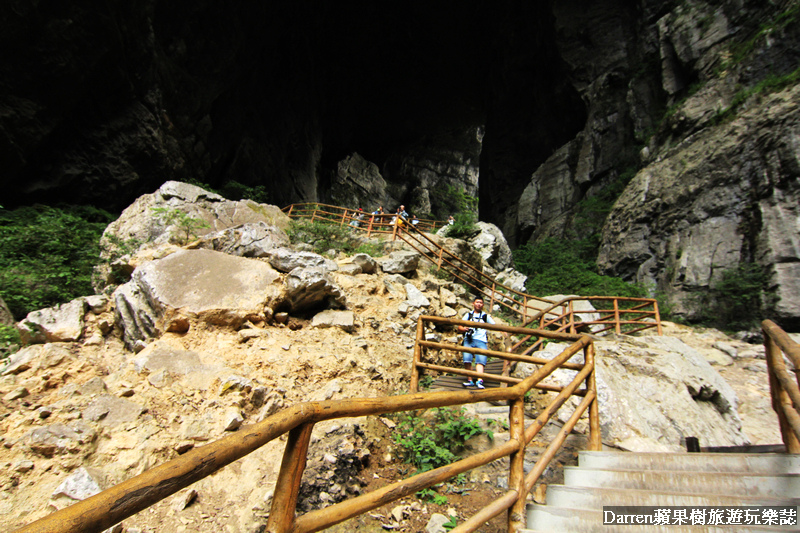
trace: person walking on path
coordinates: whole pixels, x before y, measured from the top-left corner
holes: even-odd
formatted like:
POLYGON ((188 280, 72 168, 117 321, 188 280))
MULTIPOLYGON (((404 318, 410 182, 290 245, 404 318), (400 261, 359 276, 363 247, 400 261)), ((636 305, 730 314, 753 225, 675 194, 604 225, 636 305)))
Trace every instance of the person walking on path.
MULTIPOLYGON (((459 332, 464 334, 463 346, 486 350, 488 346, 487 332, 484 328, 459 326, 457 328, 459 332)), ((483 312, 484 302, 483 298, 479 296, 473 300, 473 310, 467 313, 463 317, 463 321, 480 322, 491 324, 495 324, 495 322, 487 313, 483 312)), ((474 354, 477 372, 482 373, 487 361, 487 356, 482 354, 474 354)), ((485 389, 483 379, 478 379, 475 381, 470 377, 467 381, 463 382, 463 387, 476 387, 479 389, 485 389)), ((463 352, 463 360, 466 370, 472 370, 472 364, 473 354, 468 352, 463 352)))

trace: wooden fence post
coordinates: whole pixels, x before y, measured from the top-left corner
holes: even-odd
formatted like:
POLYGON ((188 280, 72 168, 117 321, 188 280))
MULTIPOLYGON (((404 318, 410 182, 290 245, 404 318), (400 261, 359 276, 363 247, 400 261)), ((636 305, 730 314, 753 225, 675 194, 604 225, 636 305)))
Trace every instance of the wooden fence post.
POLYGON ((593 343, 586 346, 584 350, 584 359, 586 365, 590 365, 592 369, 587 379, 587 389, 595 394, 589 409, 589 427, 590 431, 589 448, 592 451, 602 451, 602 438, 599 417, 599 400, 597 392, 596 374, 597 370, 594 344, 593 343))
POLYGON ((574 334, 576 329, 575 326, 575 320, 573 300, 570 299, 568 305, 568 312, 569 320, 568 318, 569 328, 569 332, 574 334))
POLYGON ((302 476, 306 463, 310 438, 314 424, 307 423, 292 429, 289 433, 285 447, 283 459, 274 492, 273 500, 266 529, 267 533, 287 533, 291 530, 295 518, 297 499, 302 476))
POLYGON ((660 314, 657 300, 653 300, 654 311, 655 315, 654 315, 657 326, 657 331, 659 336, 663 335, 662 334, 662 327, 660 319, 660 314))
POLYGON ((509 489, 517 491, 517 501, 508 509, 507 518, 507 532, 516 533, 525 527, 526 519, 525 476, 524 470, 525 448, 525 438, 524 397, 514 399, 509 408, 509 439, 516 440, 520 443, 519 448, 511 454, 509 464, 509 489))
POLYGON ((409 392, 414 393, 419 392, 419 369, 418 365, 421 361, 422 355, 422 348, 419 341, 423 340, 424 332, 424 325, 421 317, 418 318, 416 334, 416 340, 414 348, 414 353, 409 388, 409 392))
POLYGON ((613 301, 614 307, 615 331, 617 335, 621 334, 621 330, 620 317, 618 299, 614 297, 613 301))

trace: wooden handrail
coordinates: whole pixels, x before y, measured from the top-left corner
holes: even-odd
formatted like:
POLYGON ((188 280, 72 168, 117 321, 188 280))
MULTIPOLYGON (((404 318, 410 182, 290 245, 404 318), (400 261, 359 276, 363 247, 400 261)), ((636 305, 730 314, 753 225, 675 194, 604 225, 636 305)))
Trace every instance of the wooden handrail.
POLYGON ((770 320, 764 320, 762 324, 771 395, 772 405, 777 414, 783 440, 788 453, 800 454, 800 374, 800 346, 796 343, 778 326, 770 320), (787 369, 783 357, 784 353, 791 362, 795 375, 793 380, 787 369))
MULTIPOLYGON (((479 522, 469 521, 459 527, 458 531, 474 532, 486 519, 514 506, 524 505, 525 496, 534 482, 523 473, 525 447, 568 398, 574 394, 585 396, 579 408, 581 413, 590 405, 596 405, 596 393, 593 387, 594 366, 592 342, 589 337, 537 331, 537 335, 549 335, 556 339, 574 341, 569 347, 514 386, 476 391, 414 393, 398 396, 300 403, 273 415, 261 422, 242 427, 238 432, 198 448, 62 510, 55 512, 20 529, 16 533, 36 533, 99 532, 203 478, 282 435, 289 434, 266 529, 270 533, 303 533, 322 530, 349 518, 505 456, 512 456, 510 477, 518 487, 477 514, 479 522), (511 437, 507 443, 432 471, 421 473, 378 490, 299 517, 295 516, 297 497, 314 423, 326 420, 477 403, 483 401, 511 401, 509 416, 511 437), (525 394, 582 349, 585 355, 581 369, 569 384, 563 387, 549 407, 526 429, 522 413, 525 394)), ((590 445, 594 449, 599 449, 599 422, 590 420, 590 445)), ((520 528, 519 513, 509 512, 509 532, 517 533, 520 528)), ((542 455, 534 469, 540 476, 554 452, 542 455)), ((425 323, 446 320, 436 317, 421 317, 418 322, 418 339, 425 323)), ((568 423, 570 430, 580 415, 573 415, 568 423)), ((415 360, 424 348, 415 348, 415 360)), ((597 410, 590 409, 590 416, 597 416, 597 410)), ((506 327, 509 331, 522 328, 506 327)))
MULTIPOLYGON (((481 295, 490 302, 490 308, 496 304, 521 317, 522 326, 526 326, 538 322, 540 328, 555 327, 559 332, 592 326, 605 326, 592 332, 598 334, 614 329, 617 334, 630 334, 654 328, 658 335, 662 334, 661 320, 656 299, 609 296, 568 297, 558 302, 524 293, 500 283, 447 250, 424 232, 428 226, 421 223, 417 226, 406 224, 401 227, 388 223, 375 224, 371 218, 368 225, 353 226, 356 230, 365 231, 369 237, 372 233, 386 234, 402 240, 439 269, 443 269, 474 292, 481 295), (573 302, 592 300, 611 301, 613 308, 582 311, 574 310, 573 302), (537 312, 529 307, 532 301, 540 302, 546 308, 537 312), (601 314, 600 320, 582 320, 580 315, 601 314), (631 307, 622 306, 639 302, 631 307), (557 311, 566 308, 566 312, 557 311)), ((337 218, 343 210, 342 221, 357 220, 347 214, 353 210, 324 204, 292 204, 282 210, 294 218, 324 219, 325 216, 337 218)), ((370 217, 391 218, 395 214, 369 215, 370 217)), ((433 220, 433 229, 439 222, 433 220)), ((541 342, 531 349, 540 348, 541 342)), ((524 338, 517 345, 529 340, 524 338)))

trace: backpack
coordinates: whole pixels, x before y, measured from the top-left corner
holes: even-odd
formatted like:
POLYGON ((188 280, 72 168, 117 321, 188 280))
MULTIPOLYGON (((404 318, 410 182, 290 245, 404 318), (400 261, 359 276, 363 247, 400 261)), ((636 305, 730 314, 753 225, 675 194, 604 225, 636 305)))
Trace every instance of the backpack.
MULTIPOLYGON (((488 323, 488 318, 487 320, 488 314, 484 312, 483 312, 481 317, 483 322, 488 323)), ((474 316, 474 312, 472 311, 471 310, 468 314, 469 316, 469 321, 473 321, 474 316)))

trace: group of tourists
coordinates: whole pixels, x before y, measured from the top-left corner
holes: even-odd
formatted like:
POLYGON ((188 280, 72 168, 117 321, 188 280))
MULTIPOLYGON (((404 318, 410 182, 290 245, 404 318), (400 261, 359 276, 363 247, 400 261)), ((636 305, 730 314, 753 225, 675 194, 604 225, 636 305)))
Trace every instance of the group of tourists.
MULTIPOLYGON (((377 227, 394 226, 401 228, 407 224, 411 224, 415 226, 419 224, 419 218, 415 215, 410 215, 406 210, 404 205, 400 205, 392 217, 388 224, 384 222, 384 215, 386 215, 383 206, 380 206, 370 214, 372 220, 377 227)), ((351 216, 350 226, 358 228, 363 226, 366 215, 362 208, 358 208, 351 216)))

